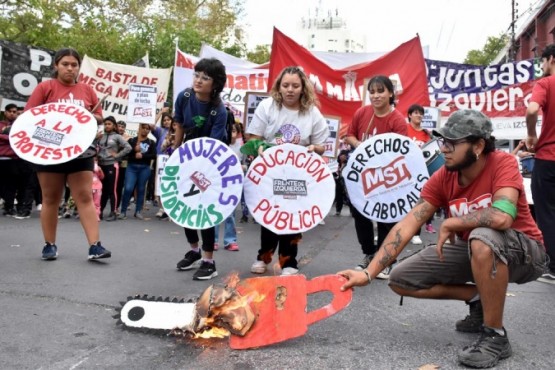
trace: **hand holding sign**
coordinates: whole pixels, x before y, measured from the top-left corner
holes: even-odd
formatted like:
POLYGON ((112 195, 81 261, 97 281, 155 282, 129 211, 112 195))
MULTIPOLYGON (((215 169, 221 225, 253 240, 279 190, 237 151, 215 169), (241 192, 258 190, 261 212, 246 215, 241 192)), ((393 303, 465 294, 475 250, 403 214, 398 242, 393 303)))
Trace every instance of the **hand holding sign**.
POLYGON ((238 159, 233 150, 223 143, 217 140, 209 138, 198 138, 186 142, 171 155, 166 164, 160 179, 161 201, 165 211, 174 222, 184 227, 195 229, 206 229, 219 224, 234 211, 241 198, 243 179, 243 172, 238 159))
POLYGON ((36 164, 49 165, 64 163, 77 157, 85 151, 92 143, 97 132, 97 122, 95 117, 83 107, 68 103, 49 103, 29 109, 21 115, 14 123, 9 135, 11 147, 20 158, 36 164))
POLYGON ((266 149, 263 157, 257 157, 252 163, 246 174, 244 189, 245 199, 248 207, 257 222, 277 234, 289 234, 307 231, 319 224, 331 209, 335 193, 335 182, 329 168, 318 154, 308 153, 307 148, 292 144, 283 144, 266 149))
POLYGON ((418 201, 422 188, 429 177, 427 168, 421 151, 415 143, 408 137, 392 133, 374 136, 361 143, 350 156, 347 164, 342 173, 350 198, 351 202, 359 212, 369 219, 380 222, 396 222, 401 220, 418 201))

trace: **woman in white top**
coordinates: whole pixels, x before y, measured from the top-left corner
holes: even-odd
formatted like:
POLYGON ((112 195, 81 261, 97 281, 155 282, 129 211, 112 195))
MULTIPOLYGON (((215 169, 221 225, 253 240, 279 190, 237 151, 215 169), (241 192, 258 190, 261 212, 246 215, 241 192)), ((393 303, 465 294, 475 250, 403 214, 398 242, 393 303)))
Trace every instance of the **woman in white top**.
MULTIPOLYGON (((254 116, 247 130, 250 140, 257 140, 261 143, 276 144, 290 143, 306 146, 309 152, 314 152, 321 155, 325 150, 324 144, 329 135, 329 131, 326 121, 317 107, 318 103, 313 86, 303 71, 297 67, 286 67, 280 74, 274 83, 270 93, 271 97, 261 102, 256 109, 254 116)), ((257 259, 250 269, 252 273, 262 274, 266 272, 267 266, 271 261, 274 253, 279 243, 279 262, 282 269, 282 275, 291 275, 299 273, 296 258, 298 247, 298 243, 302 237, 300 233, 284 235, 277 235, 261 225, 261 248, 258 252, 257 259)), ((261 154, 266 145, 260 145, 257 152, 261 154)))

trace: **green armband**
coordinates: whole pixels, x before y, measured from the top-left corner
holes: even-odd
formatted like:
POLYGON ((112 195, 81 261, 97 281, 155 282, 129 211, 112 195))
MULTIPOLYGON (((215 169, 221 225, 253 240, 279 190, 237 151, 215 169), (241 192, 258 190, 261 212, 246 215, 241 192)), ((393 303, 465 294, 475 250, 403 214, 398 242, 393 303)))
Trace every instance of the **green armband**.
POLYGON ((498 200, 494 201, 492 207, 497 209, 509 215, 514 219, 516 219, 517 213, 517 209, 515 205, 513 203, 506 199, 500 199, 502 200, 498 200))

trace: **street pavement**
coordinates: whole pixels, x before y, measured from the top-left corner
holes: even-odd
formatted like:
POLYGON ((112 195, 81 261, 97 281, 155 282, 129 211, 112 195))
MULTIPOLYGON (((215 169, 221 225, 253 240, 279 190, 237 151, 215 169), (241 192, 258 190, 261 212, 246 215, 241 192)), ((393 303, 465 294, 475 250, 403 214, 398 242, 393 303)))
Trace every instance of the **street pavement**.
MULTIPOLYGON (((154 218, 154 207, 145 212, 145 221, 134 219, 101 223, 101 241, 113 254, 112 258, 97 262, 87 262, 87 245, 79 220, 61 218, 58 229, 59 258, 55 261, 41 261, 40 254, 43 242, 38 211, 28 220, 0 217, 0 243, 2 254, 0 261, 0 369, 331 369, 414 369, 433 364, 442 369, 460 369, 456 356, 458 351, 478 336, 454 331, 454 322, 469 313, 462 302, 421 300, 406 298, 401 306, 398 296, 389 289, 386 281, 374 280, 370 287, 356 288, 350 305, 336 315, 311 325, 304 336, 267 347, 248 350, 231 350, 227 339, 178 341, 175 337, 123 330, 112 317, 117 307, 129 296, 137 294, 166 297, 196 298, 210 285, 223 279, 236 270, 242 278, 254 277, 249 271, 259 246, 259 225, 237 223, 240 252, 232 252, 221 249, 215 253, 219 277, 209 281, 192 281, 193 271, 178 272, 174 266, 188 249, 183 230, 170 222, 154 218)), ((533 282, 525 285, 511 284, 508 290, 505 311, 505 323, 513 350, 513 356, 500 362, 498 369, 555 369, 555 285, 533 282)), ((355 266, 361 257, 352 219, 345 208, 341 217, 327 216, 325 224, 305 233, 299 250, 300 270, 309 279, 355 266)), ((320 293, 308 297, 309 310, 328 304, 332 295, 320 293)), ((402 255, 411 253, 422 247, 408 245, 402 255)), ((424 242, 432 242, 435 235, 422 232, 424 242)))

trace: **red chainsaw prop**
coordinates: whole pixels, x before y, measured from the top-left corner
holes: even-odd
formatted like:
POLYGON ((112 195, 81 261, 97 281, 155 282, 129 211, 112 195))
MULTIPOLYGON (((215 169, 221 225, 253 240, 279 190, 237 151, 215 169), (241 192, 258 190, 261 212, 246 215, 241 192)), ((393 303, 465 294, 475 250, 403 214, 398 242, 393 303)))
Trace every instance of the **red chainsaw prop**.
POLYGON ((200 337, 212 328, 225 328, 227 334, 231 334, 230 345, 232 349, 243 349, 266 346, 305 335, 309 325, 333 315, 349 305, 352 298, 352 290, 341 292, 340 287, 347 281, 344 277, 337 275, 325 275, 309 280, 303 275, 260 277, 247 279, 225 285, 217 284, 207 288, 196 302, 167 298, 136 295, 123 302, 116 315, 117 323, 131 330, 162 332, 189 338, 200 337), (307 295, 320 292, 330 292, 333 296, 330 303, 307 313, 307 295))
POLYGON ((305 334, 309 325, 326 318, 340 311, 349 305, 352 299, 352 289, 342 292, 339 288, 347 281, 344 277, 337 275, 324 275, 308 281, 304 275, 294 275, 292 276, 261 277, 242 280, 237 287, 238 292, 244 295, 253 290, 266 297, 260 302, 251 302, 251 306, 257 316, 254 325, 244 336, 231 335, 230 344, 231 349, 245 349, 270 345, 301 336, 305 334), (331 292, 333 296, 331 303, 307 313, 307 295, 326 291, 331 292))

